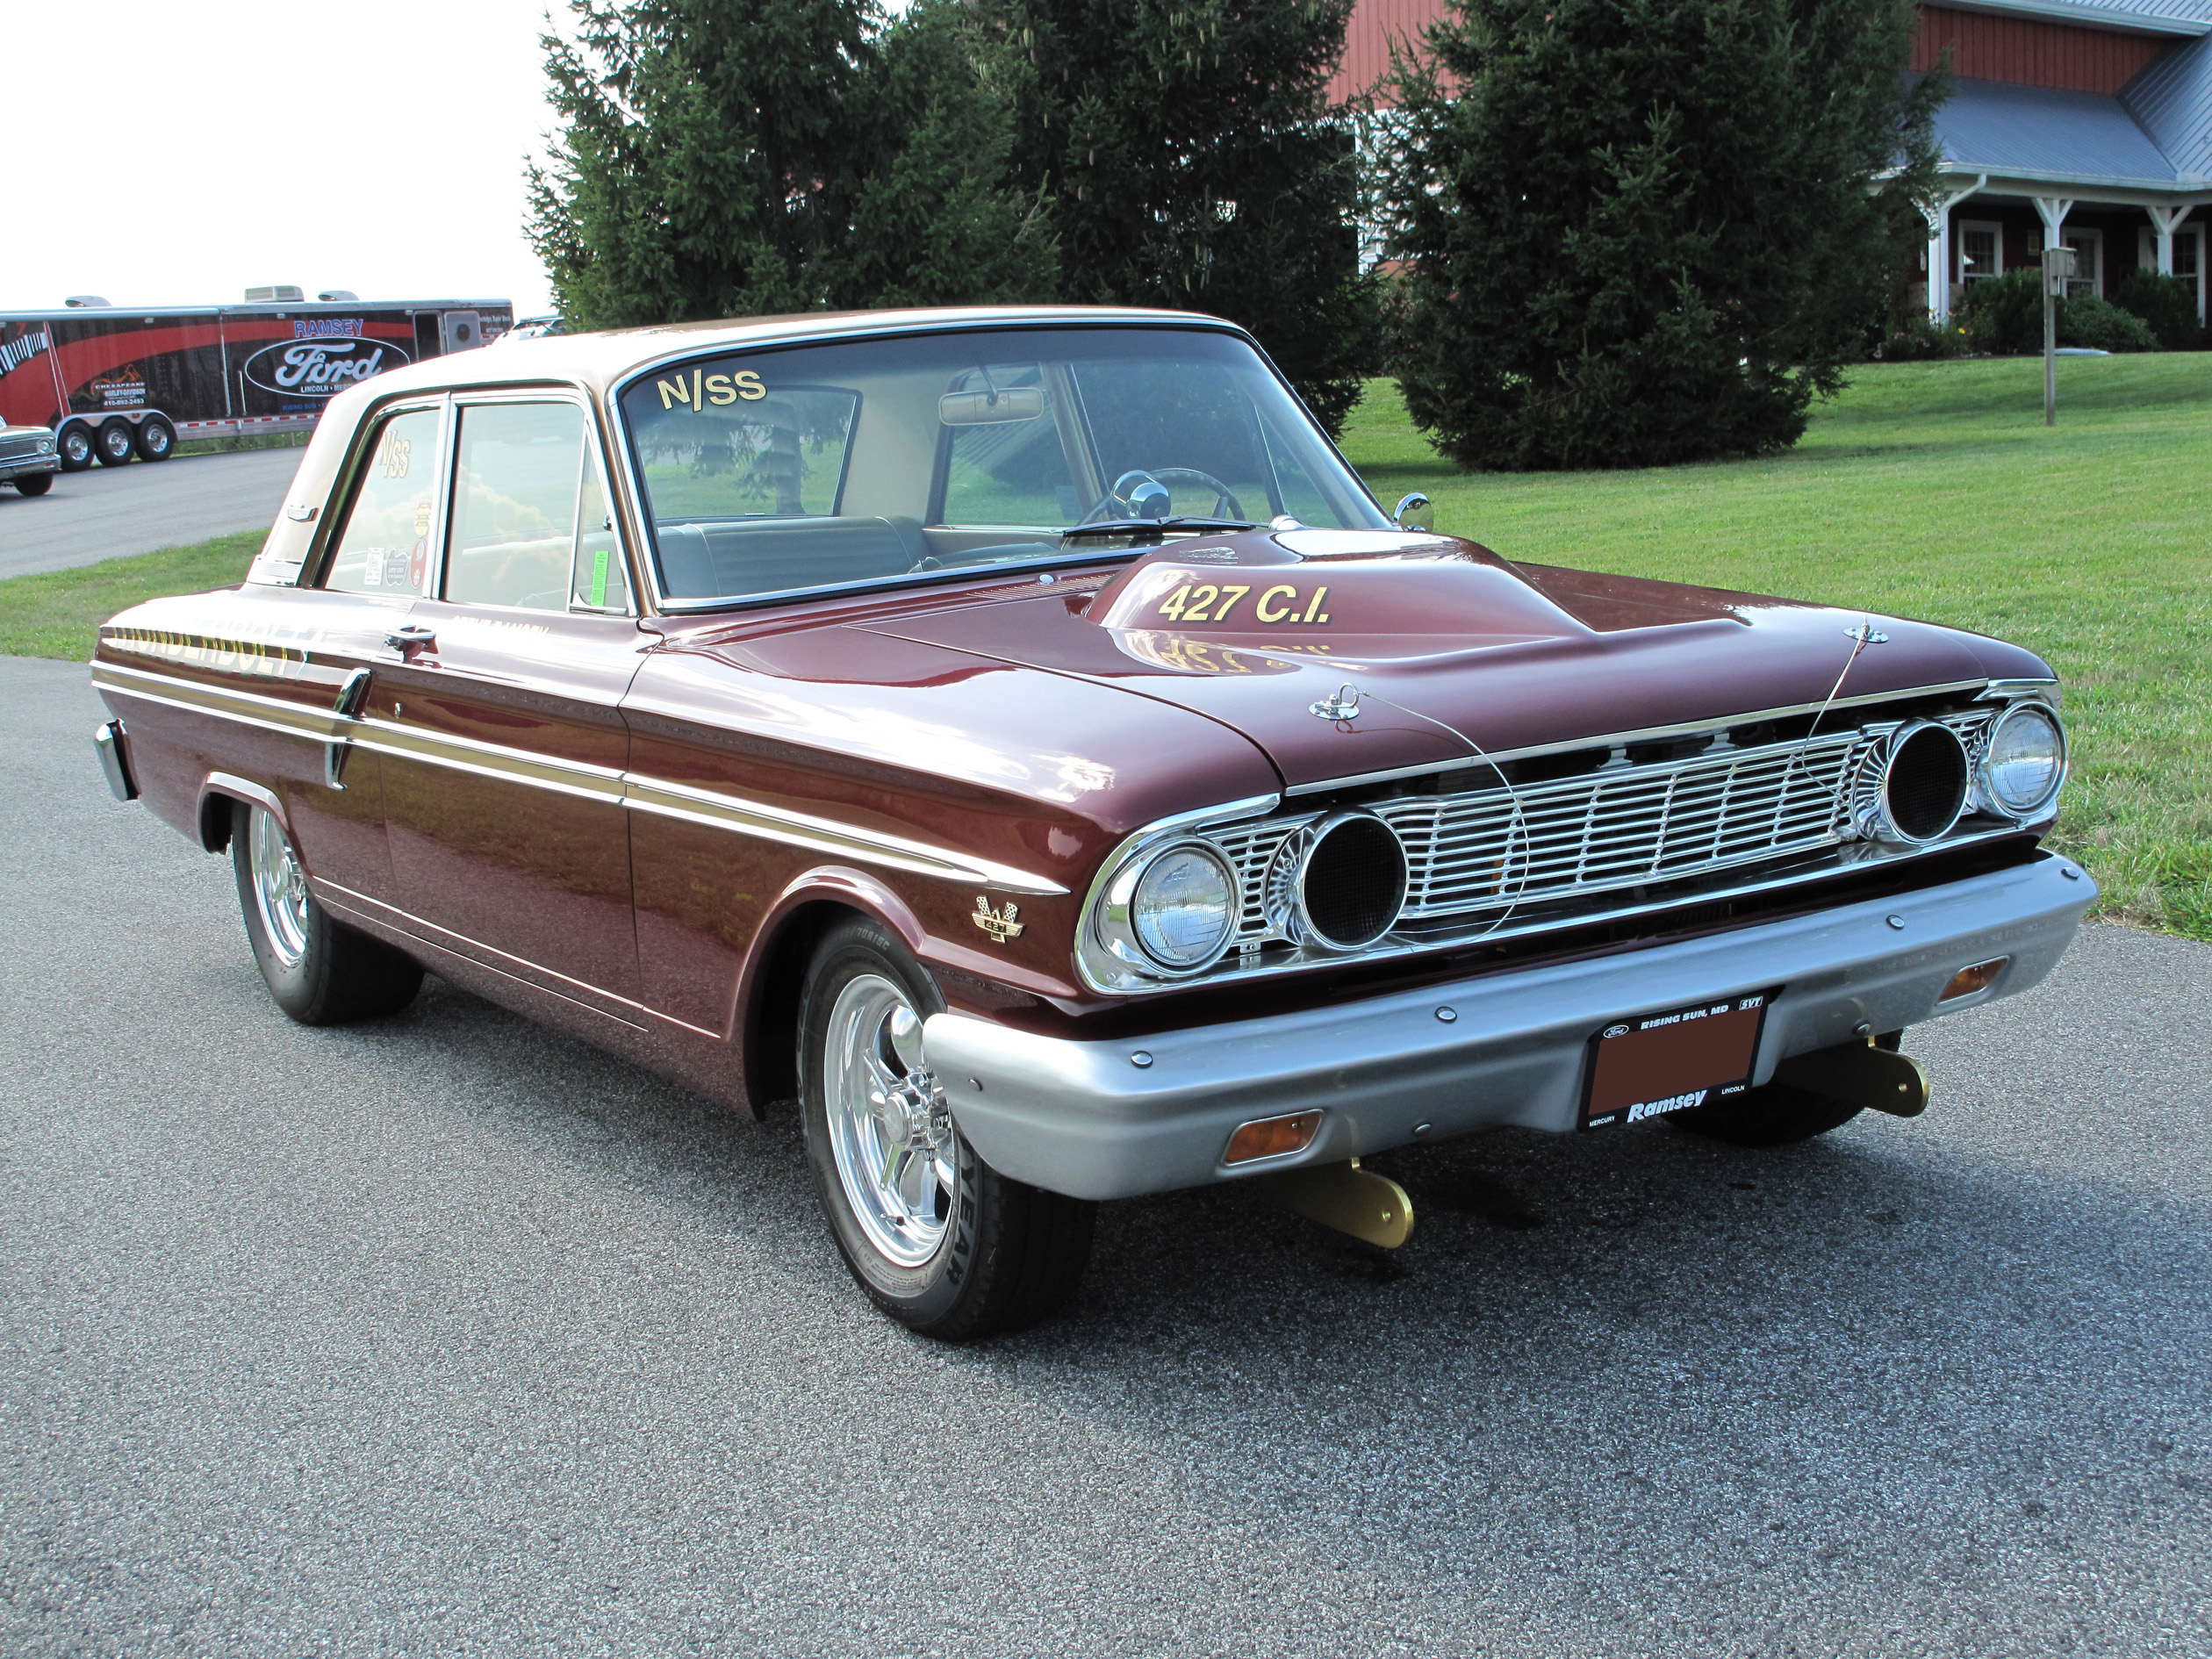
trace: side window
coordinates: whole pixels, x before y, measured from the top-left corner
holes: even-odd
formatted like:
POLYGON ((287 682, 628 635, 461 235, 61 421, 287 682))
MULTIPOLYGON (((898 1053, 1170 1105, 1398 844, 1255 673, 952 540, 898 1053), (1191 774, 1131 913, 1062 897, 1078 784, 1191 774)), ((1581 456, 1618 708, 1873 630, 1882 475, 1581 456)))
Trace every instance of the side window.
POLYGON ((432 409, 404 412, 385 418, 374 441, 370 457, 350 507, 325 585, 344 592, 421 595, 428 581, 436 495, 441 413, 432 409))
POLYGON ((572 584, 573 604, 585 608, 625 611, 628 608, 628 592, 621 552, 613 528, 611 510, 597 447, 586 442, 584 454, 572 584))
POLYGON ((577 545, 578 478, 584 448, 584 412, 572 403, 469 405, 461 408, 444 598, 451 601, 558 611, 567 609, 577 545))

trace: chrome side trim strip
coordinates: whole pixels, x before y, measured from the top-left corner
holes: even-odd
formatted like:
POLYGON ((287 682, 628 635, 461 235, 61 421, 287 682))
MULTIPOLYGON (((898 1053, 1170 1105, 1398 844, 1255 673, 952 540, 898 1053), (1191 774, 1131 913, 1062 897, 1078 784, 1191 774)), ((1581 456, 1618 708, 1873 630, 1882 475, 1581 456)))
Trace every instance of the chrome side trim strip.
POLYGON ((1710 732, 1734 726, 1931 695, 1939 695, 1982 688, 1991 682, 1970 680, 1748 712, 1739 715, 1589 736, 1569 741, 1488 752, 1440 763, 1432 763, 1294 786, 1284 791, 1287 796, 1298 796, 1376 783, 1389 782, 1584 749, 1613 746, 1710 732))
MULTIPOLYGON (((434 733, 380 719, 363 720, 251 693, 177 680, 143 671, 96 663, 94 683, 128 696, 332 745, 346 742, 363 750, 753 836, 842 858, 1030 896, 1059 896, 1069 889, 1035 873, 911 839, 857 828, 763 803, 607 767, 560 760, 462 736, 434 733)), ((1192 815, 1204 818, 1272 808, 1274 797, 1263 797, 1192 815)))
POLYGON ((249 693, 201 685, 149 672, 104 663, 92 664, 91 681, 97 687, 190 712, 211 714, 267 730, 305 736, 324 743, 340 738, 353 723, 331 711, 249 693))
POLYGON ((630 775, 625 779, 625 803, 632 808, 662 816, 739 832, 788 844, 942 879, 952 879, 1027 895, 1058 896, 1069 890, 1033 873, 898 837, 855 830, 834 822, 670 782, 630 775))

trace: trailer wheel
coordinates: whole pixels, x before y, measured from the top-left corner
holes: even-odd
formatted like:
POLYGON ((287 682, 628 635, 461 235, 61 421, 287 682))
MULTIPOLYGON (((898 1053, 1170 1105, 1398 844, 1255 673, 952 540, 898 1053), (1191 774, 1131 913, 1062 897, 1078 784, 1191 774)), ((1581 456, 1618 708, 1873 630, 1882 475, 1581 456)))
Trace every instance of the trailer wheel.
POLYGON ((97 431, 95 447, 98 460, 106 466, 119 466, 128 463, 135 451, 136 439, 129 421, 118 418, 108 420, 97 431))
POLYGON ((135 451, 142 460, 150 463, 164 461, 173 454, 176 437, 173 427, 162 416, 155 415, 146 420, 138 428, 135 438, 135 451))
POLYGON ((88 470, 95 459, 91 432, 83 424, 72 422, 62 430, 57 439, 57 449, 62 472, 77 472, 88 470))

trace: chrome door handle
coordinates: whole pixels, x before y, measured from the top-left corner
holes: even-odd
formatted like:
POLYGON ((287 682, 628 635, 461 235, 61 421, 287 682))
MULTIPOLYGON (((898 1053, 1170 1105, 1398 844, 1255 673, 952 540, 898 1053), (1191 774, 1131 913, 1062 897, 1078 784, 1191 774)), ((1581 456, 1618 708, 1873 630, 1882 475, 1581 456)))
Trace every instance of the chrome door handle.
POLYGON ((404 660, 412 661, 415 651, 434 650, 436 643, 435 629, 417 624, 408 624, 399 628, 386 636, 384 644, 399 652, 404 660))

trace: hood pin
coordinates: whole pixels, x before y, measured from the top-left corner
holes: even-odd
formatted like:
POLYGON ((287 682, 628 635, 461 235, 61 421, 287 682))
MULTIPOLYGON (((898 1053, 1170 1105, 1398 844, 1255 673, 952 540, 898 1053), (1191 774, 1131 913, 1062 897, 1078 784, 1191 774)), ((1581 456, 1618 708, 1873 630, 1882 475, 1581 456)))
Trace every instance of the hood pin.
POLYGON ((1356 687, 1348 683, 1339 686, 1333 697, 1325 698, 1310 705, 1310 712, 1320 718, 1332 722, 1345 722, 1355 718, 1359 712, 1359 693, 1356 687))

